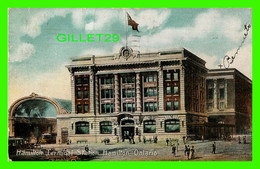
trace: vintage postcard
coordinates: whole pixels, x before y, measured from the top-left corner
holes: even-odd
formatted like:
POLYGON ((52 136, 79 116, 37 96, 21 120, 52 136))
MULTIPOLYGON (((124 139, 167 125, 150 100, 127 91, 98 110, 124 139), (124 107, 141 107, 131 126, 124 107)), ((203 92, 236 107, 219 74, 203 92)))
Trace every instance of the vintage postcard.
POLYGON ((247 8, 135 8, 79 8, 9 8, 8 32, 9 46, 8 67, 8 148, 10 161, 252 161, 252 10, 247 8))

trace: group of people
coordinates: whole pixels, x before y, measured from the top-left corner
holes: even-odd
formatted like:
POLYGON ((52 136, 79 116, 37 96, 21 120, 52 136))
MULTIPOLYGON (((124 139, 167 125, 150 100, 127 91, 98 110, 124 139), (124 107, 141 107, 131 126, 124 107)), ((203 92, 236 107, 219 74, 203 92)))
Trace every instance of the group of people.
MULTIPOLYGON (((194 146, 191 146, 191 149, 190 146, 185 144, 184 152, 184 156, 188 156, 187 157, 188 160, 196 158, 195 157, 195 150, 194 146)), ((172 147, 172 153, 175 158, 176 156, 177 148, 175 144, 173 144, 172 147)))

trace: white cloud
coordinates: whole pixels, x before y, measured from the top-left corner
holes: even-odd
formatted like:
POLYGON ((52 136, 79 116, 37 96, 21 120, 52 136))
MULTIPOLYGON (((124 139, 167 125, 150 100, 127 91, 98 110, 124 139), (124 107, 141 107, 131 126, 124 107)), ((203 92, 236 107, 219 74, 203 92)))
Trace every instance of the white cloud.
POLYGON ((16 51, 15 51, 11 54, 9 54, 9 62, 17 62, 15 61, 19 62, 24 60, 28 58, 34 54, 35 53, 35 49, 33 45, 29 43, 23 43, 19 45, 16 51))
POLYGON ((194 40, 204 38, 210 35, 218 36, 222 37, 223 36, 234 42, 239 42, 243 34, 243 26, 240 19, 236 17, 232 16, 225 16, 215 9, 211 9, 206 12, 200 14, 195 18, 194 23, 190 25, 192 26, 174 28, 170 28, 164 29, 158 33, 152 35, 148 35, 142 36, 141 43, 143 49, 150 48, 155 48, 159 49, 166 46, 173 46, 177 41, 180 45, 180 41, 187 42, 194 40))
MULTIPOLYGON (((230 66, 230 68, 235 68, 242 72, 244 74, 251 79, 252 79, 252 46, 251 44, 247 44, 247 45, 241 47, 241 49, 239 50, 237 55, 233 62, 230 66)), ((233 49, 229 51, 225 54, 231 57, 232 55, 233 57, 237 49, 233 49)))
POLYGON ((197 56, 204 60, 205 62, 206 60, 206 68, 210 69, 214 69, 218 68, 217 65, 218 65, 217 62, 217 58, 219 57, 215 56, 211 56, 204 53, 198 53, 197 56))
POLYGON ((100 10, 96 10, 94 18, 94 19, 95 20, 85 24, 85 31, 88 32, 90 30, 100 30, 107 25, 112 25, 108 22, 114 21, 112 20, 118 19, 123 21, 125 19, 122 11, 106 9, 98 9, 100 10))
POLYGON ((30 18, 28 22, 22 26, 21 30, 24 34, 28 34, 30 37, 34 38, 40 35, 41 33, 41 28, 42 24, 43 24, 49 21, 49 19, 50 19, 56 16, 60 16, 64 17, 71 11, 67 9, 62 9, 48 10, 48 9, 39 12, 32 16, 30 18))
POLYGON ((147 27, 147 29, 153 29, 153 28, 161 26, 162 24, 163 23, 168 19, 170 15, 170 11, 166 9, 163 11, 161 11, 150 9, 146 10, 144 10, 140 13, 139 14, 136 18, 131 18, 133 19, 138 23, 140 27, 147 27))

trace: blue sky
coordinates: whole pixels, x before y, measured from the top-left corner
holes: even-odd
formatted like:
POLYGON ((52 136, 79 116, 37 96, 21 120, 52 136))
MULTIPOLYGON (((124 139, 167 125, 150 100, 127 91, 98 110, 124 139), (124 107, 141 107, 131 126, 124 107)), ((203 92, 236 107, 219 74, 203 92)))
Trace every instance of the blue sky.
MULTIPOLYGON (((94 55, 113 54, 118 52, 120 48, 125 44, 126 28, 126 21, 125 12, 127 11, 131 16, 139 25, 139 33, 128 28, 128 39, 131 39, 132 35, 139 35, 141 36, 138 50, 142 52, 150 52, 184 47, 205 60, 207 68, 216 68, 222 61, 223 57, 227 54, 231 56, 236 52, 236 48, 240 45, 245 32, 244 28, 244 24, 252 24, 252 9, 233 9, 229 8, 221 9, 199 9, 194 8, 190 9, 186 8, 170 9, 166 8, 152 9, 54 9, 27 9, 11 8, 9 12, 9 105, 15 100, 23 96, 28 95, 33 92, 46 96, 58 98, 70 99, 70 92, 69 73, 64 66, 70 63, 72 57, 88 55, 94 55), (61 43, 56 40, 57 34, 74 34, 74 36, 101 33, 118 34, 121 39, 117 42, 88 42, 84 43, 70 42, 65 42, 61 43)), ((231 66, 236 68, 252 79, 252 29, 250 29, 249 34, 234 62, 231 66)))

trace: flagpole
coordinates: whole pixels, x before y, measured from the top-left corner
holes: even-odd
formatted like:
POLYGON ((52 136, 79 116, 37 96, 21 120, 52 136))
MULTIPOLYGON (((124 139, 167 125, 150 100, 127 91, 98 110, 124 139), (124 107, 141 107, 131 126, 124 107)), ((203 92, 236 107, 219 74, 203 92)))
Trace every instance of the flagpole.
POLYGON ((127 12, 125 10, 125 14, 126 24, 126 31, 125 29, 126 35, 126 49, 127 47, 127 40, 128 26, 128 21, 127 12))

